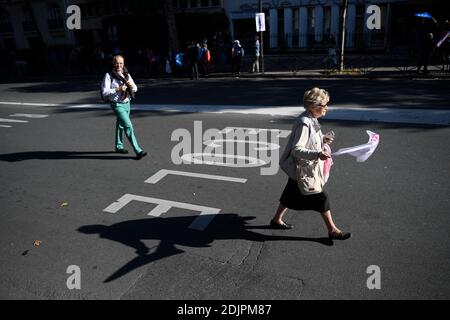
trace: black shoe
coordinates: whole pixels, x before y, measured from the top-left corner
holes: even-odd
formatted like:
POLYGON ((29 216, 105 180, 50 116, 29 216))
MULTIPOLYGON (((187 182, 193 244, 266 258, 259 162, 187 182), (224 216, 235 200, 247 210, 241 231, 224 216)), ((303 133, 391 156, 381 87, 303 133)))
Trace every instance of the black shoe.
POLYGON ((335 240, 345 240, 351 237, 351 233, 347 232, 342 232, 342 231, 338 233, 329 233, 329 238, 335 240))
POLYGON ((293 225, 291 224, 287 224, 285 223, 281 224, 277 223, 272 220, 270 222, 270 226, 275 229, 279 229, 288 230, 293 228, 293 225))
POLYGON ((124 149, 116 149, 115 152, 117 153, 124 154, 128 154, 128 150, 124 149))
POLYGON ((141 151, 141 152, 137 154, 136 158, 138 159, 142 159, 141 158, 146 156, 147 154, 147 152, 143 151, 141 151))

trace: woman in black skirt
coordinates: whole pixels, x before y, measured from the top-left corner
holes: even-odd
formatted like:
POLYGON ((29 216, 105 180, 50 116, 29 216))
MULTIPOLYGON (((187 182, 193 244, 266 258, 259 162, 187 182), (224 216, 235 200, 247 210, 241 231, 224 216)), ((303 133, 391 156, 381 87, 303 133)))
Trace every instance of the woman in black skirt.
POLYGON ((280 166, 285 173, 290 177, 280 199, 280 203, 275 215, 270 223, 271 227, 278 229, 292 229, 293 225, 283 222, 282 218, 288 209, 299 210, 312 210, 320 213, 327 227, 329 238, 333 239, 344 240, 350 238, 351 234, 347 232, 342 231, 334 224, 331 213, 329 198, 326 192, 322 191, 323 181, 323 162, 331 156, 322 150, 325 143, 331 143, 333 138, 329 135, 323 136, 317 119, 325 115, 327 111, 327 105, 329 101, 329 95, 327 91, 317 88, 313 88, 305 92, 304 97, 304 106, 306 111, 301 114, 294 123, 291 135, 285 150, 280 160, 280 166), (317 161, 318 169, 315 173, 315 181, 321 181, 316 193, 314 186, 305 192, 301 193, 297 180, 297 164, 302 161, 317 161))

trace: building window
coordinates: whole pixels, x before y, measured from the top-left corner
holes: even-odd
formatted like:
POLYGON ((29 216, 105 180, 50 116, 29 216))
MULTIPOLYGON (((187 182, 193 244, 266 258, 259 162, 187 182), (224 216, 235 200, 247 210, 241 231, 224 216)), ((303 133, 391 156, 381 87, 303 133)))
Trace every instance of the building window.
POLYGON ((362 33, 364 31, 365 25, 365 6, 363 5, 358 5, 356 8, 355 28, 357 34, 358 33, 362 33))
POLYGON ((25 32, 29 31, 33 31, 36 30, 35 24, 34 24, 33 20, 32 13, 29 8, 25 7, 22 10, 23 18, 22 25, 25 32))
POLYGON ((277 47, 283 49, 285 49, 287 46, 287 39, 285 39, 284 30, 284 9, 278 9, 277 18, 278 18, 277 23, 278 34, 277 35, 278 42, 277 47))
POLYGON ((201 6, 204 7, 208 7, 209 5, 209 0, 201 0, 201 6))
POLYGON ((179 3, 179 7, 182 8, 182 9, 187 8, 187 0, 180 0, 179 3))
POLYGON ((331 8, 330 6, 326 6, 325 8, 324 6, 324 34, 328 36, 330 35, 331 31, 331 8))
POLYGON ((48 8, 48 17, 47 15, 48 21, 48 26, 50 30, 55 29, 63 29, 64 25, 62 17, 60 8, 58 5, 54 4, 55 5, 50 5, 48 8))
POLYGON ((220 5, 220 0, 212 0, 211 2, 211 6, 215 7, 219 7, 220 5))
POLYGON ((292 43, 293 47, 298 47, 299 45, 299 8, 294 8, 293 11, 293 36, 292 43))
POLYGON ((299 30, 299 8, 295 8, 294 10, 293 8, 293 31, 298 34, 299 30))
POLYGON ((13 30, 11 22, 9 13, 6 10, 0 9, 0 33, 6 33, 13 32, 13 30))
POLYGON ((313 32, 315 28, 315 22, 316 12, 315 7, 308 7, 308 28, 310 32, 313 32))

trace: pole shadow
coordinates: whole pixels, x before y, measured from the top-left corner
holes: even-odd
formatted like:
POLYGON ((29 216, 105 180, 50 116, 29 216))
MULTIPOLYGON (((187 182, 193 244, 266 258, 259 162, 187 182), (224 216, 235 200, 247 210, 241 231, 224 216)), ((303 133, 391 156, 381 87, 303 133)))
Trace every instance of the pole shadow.
POLYGON ((313 238, 278 235, 265 235, 250 230, 259 229, 271 229, 269 225, 257 226, 248 226, 248 221, 256 217, 242 217, 234 213, 223 213, 214 216, 213 222, 203 231, 194 230, 187 228, 197 216, 170 217, 164 218, 151 218, 125 221, 111 225, 87 225, 79 227, 78 231, 85 234, 97 234, 101 238, 118 242, 135 249, 137 256, 108 277, 104 282, 111 282, 140 267, 157 260, 183 253, 184 251, 176 248, 176 245, 199 248, 211 247, 215 240, 245 240, 257 242, 274 241, 302 241, 313 242, 332 247, 333 241, 328 238, 313 238), (152 253, 142 240, 161 240, 158 246, 152 253))

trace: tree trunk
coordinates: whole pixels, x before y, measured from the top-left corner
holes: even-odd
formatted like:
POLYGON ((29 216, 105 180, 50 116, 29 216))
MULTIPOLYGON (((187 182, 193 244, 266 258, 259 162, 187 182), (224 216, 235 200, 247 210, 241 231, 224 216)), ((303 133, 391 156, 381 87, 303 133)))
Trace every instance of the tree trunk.
POLYGON ((166 19, 168 33, 169 47, 173 50, 178 51, 179 49, 179 45, 177 29, 175 16, 174 9, 174 1, 172 0, 165 0, 164 3, 164 11, 166 19))

